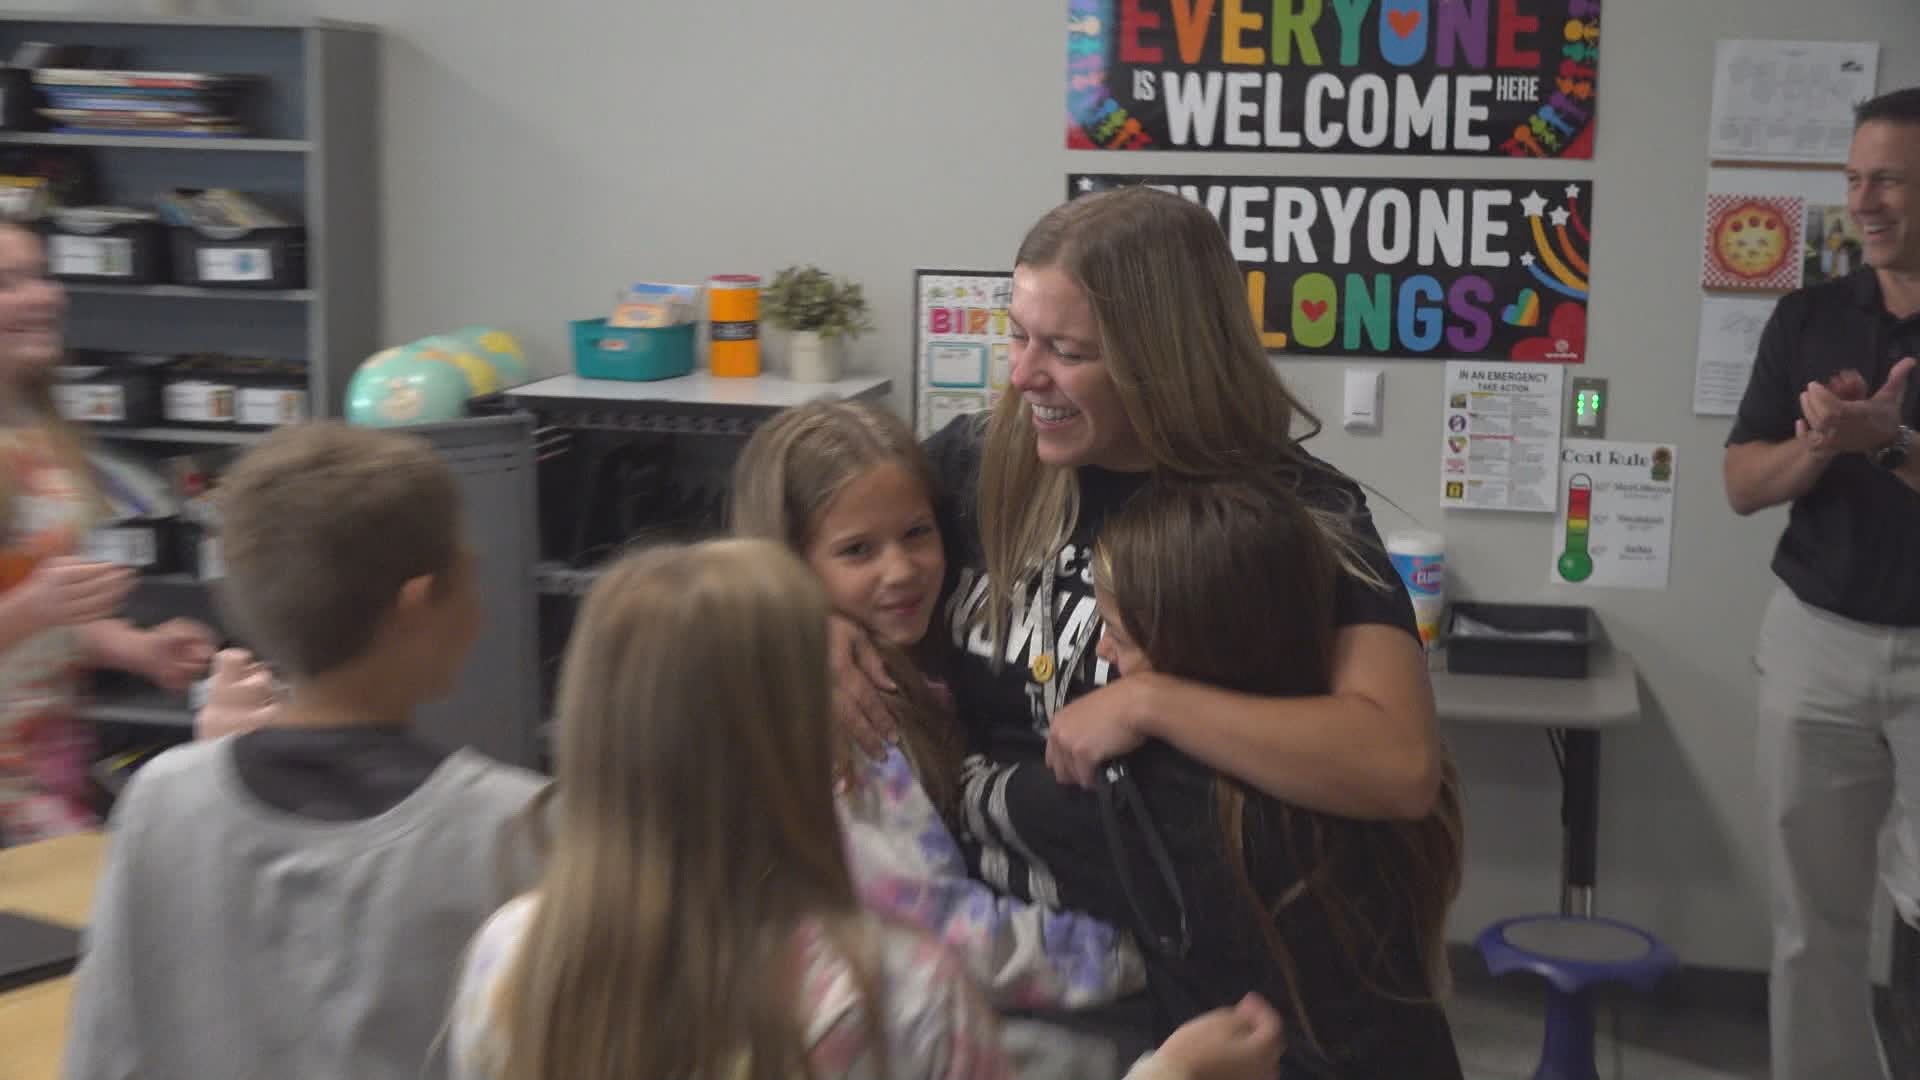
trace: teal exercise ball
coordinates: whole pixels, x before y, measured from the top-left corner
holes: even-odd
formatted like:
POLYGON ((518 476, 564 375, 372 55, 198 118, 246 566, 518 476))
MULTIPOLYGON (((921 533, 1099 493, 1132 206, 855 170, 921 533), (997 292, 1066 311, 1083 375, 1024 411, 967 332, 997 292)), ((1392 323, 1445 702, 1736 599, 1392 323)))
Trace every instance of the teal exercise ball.
POLYGON ((421 342, 387 349, 363 361, 350 381, 347 390, 346 412, 349 423, 371 427, 391 427, 456 420, 465 416, 467 400, 477 392, 467 371, 450 359, 443 350, 423 347, 421 342))
POLYGON ((501 390, 523 385, 532 380, 532 368, 518 339, 506 331, 485 327, 467 327, 447 336, 464 346, 464 350, 471 353, 494 369, 501 390))

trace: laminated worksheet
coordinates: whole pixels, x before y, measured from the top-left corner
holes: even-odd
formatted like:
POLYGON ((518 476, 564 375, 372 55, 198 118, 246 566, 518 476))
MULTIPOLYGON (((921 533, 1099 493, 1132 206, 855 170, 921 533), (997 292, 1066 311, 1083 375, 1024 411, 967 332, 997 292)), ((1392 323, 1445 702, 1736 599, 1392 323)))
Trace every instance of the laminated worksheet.
POLYGON ((1775 297, 1707 296, 1702 297, 1693 398, 1693 412, 1702 416, 1733 416, 1737 411, 1750 378, 1761 335, 1777 301, 1775 297))
POLYGON ((1715 161, 1742 161, 1824 165, 1844 165, 1852 137, 1855 106, 1874 96, 1879 45, 1871 43, 1721 40, 1716 48, 1713 104, 1708 157, 1715 161))
POLYGON ((1442 506, 1448 509, 1505 510, 1553 513, 1558 504, 1561 433, 1563 368, 1557 365, 1449 362, 1444 387, 1441 466, 1442 506))

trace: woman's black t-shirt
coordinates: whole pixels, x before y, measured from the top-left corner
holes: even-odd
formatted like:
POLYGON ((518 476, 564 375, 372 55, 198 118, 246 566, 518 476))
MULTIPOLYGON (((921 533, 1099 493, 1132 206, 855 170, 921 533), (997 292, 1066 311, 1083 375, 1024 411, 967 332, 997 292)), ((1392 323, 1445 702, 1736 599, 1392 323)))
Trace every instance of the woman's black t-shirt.
MULTIPOLYGON (((1169 932, 1174 916, 1160 870, 1138 833, 1123 825, 1123 854, 1116 860, 1095 794, 1054 780, 1042 761, 1049 715, 1045 684, 1036 676, 1035 657, 1043 654, 1060 671, 1067 703, 1107 683, 1114 673, 1094 653, 1100 630, 1092 583, 1091 550, 1105 519, 1145 483, 1149 474, 1079 468, 1080 510, 1071 535, 1054 557, 1045 593, 1052 617, 1019 591, 995 658, 985 630, 970 623, 987 582, 975 504, 985 417, 960 417, 925 443, 939 483, 938 514, 947 549, 948 575, 936 629, 951 645, 949 683, 971 747, 991 764, 972 764, 963 798, 970 865, 980 879, 1022 899, 1080 910, 1145 936, 1169 932), (1136 912, 1123 886, 1131 886, 1144 910, 1136 912)), ((1288 994, 1225 863, 1213 810, 1211 771, 1156 741, 1129 757, 1129 767, 1169 852, 1187 911, 1192 943, 1180 958, 1147 951, 1156 1040, 1195 1016, 1257 990, 1279 1005, 1288 994)), ((1460 1076, 1450 1032, 1438 1005, 1392 1001, 1352 979, 1313 904, 1296 903, 1280 922, 1305 996, 1311 1024, 1327 1057, 1306 1053, 1303 1039, 1291 1039, 1287 1075, 1420 1080, 1460 1076)), ((1385 624, 1417 635, 1411 605, 1382 547, 1357 484, 1312 459, 1298 494, 1311 505, 1347 514, 1369 565, 1388 590, 1343 573, 1336 592, 1338 625, 1385 624)), ((1426 990, 1407 937, 1404 950, 1374 975, 1405 996, 1420 998, 1426 990)), ((1254 864, 1255 886, 1263 896, 1279 896, 1299 880, 1299 870, 1277 851, 1254 864)), ((1366 907, 1375 906, 1363 880, 1349 883, 1366 907)))
MULTIPOLYGON (((958 417, 926 441, 939 484, 938 515, 947 549, 948 578, 939 610, 945 633, 955 648, 955 693, 963 715, 997 760, 1040 753, 1048 726, 1043 692, 1032 676, 1034 655, 1045 652, 1070 675, 1062 701, 1070 701, 1107 682, 1113 673, 1092 653, 1098 638, 1090 551, 1106 518, 1147 481, 1147 473, 1118 473, 1092 467, 1079 468, 1080 510, 1067 543, 1056 554, 1049 590, 1055 641, 1042 641, 1046 621, 1030 596, 1016 595, 1012 625, 999 644, 1002 663, 994 664, 985 627, 969 628, 973 605, 987 585, 975 500, 982 445, 981 415, 958 417)), ((1336 623, 1341 626, 1375 623, 1397 627, 1418 636, 1411 604, 1380 542, 1358 485, 1312 458, 1298 493, 1311 507, 1347 513, 1372 572, 1391 587, 1382 591, 1349 574, 1341 575, 1336 592, 1336 623)))

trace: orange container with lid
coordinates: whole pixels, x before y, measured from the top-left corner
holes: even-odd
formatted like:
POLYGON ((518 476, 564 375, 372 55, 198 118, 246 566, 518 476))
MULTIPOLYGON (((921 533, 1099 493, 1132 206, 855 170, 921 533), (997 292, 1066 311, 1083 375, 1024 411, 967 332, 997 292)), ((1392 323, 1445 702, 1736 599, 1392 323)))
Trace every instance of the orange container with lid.
POLYGON ((707 292, 709 305, 711 374, 717 377, 754 377, 761 373, 759 318, 761 282, 757 275, 716 275, 709 280, 707 292))

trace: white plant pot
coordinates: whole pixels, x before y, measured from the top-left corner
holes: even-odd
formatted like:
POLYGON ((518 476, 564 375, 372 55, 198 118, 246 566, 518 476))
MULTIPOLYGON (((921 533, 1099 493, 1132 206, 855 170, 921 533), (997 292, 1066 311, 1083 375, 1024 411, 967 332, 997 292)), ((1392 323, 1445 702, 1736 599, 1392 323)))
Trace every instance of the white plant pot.
POLYGON ((790 377, 799 382, 832 382, 843 377, 843 342, 839 339, 825 339, 816 331, 795 331, 789 337, 786 350, 790 377))

